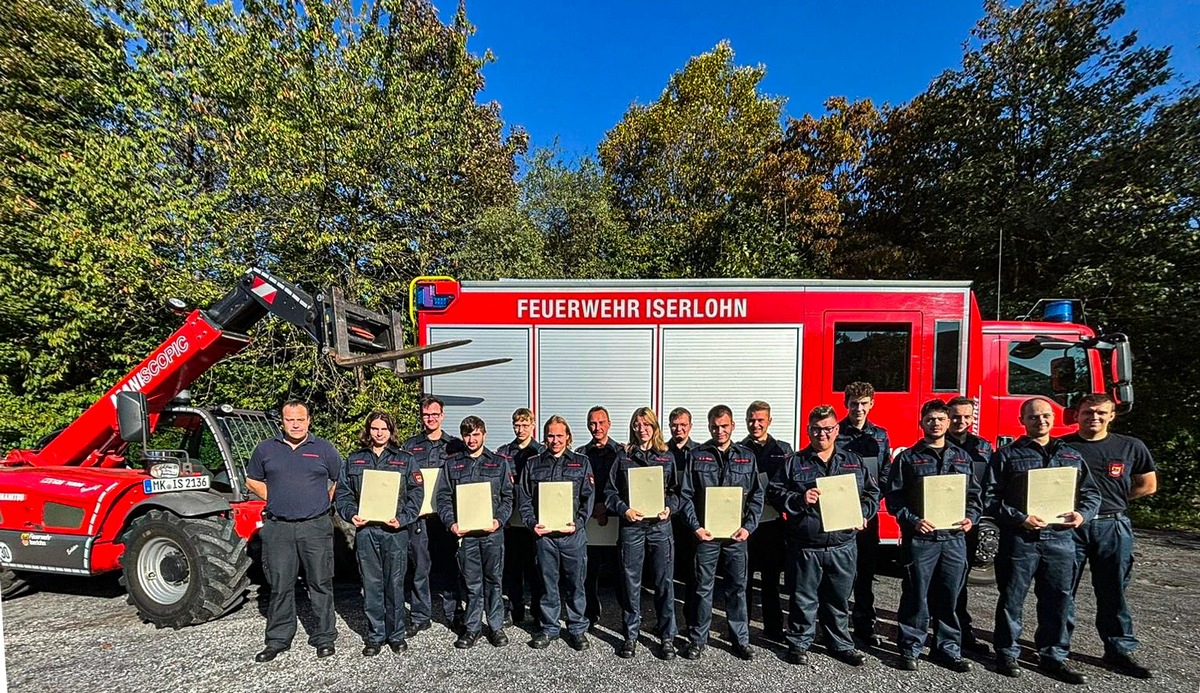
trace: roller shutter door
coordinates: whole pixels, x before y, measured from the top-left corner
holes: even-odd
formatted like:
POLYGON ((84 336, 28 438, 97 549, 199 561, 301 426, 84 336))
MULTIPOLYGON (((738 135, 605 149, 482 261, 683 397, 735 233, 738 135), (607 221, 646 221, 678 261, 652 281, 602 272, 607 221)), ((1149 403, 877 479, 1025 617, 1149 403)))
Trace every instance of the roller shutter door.
POLYGON ((487 447, 494 449, 512 439, 511 414, 517 407, 530 407, 530 329, 522 327, 430 327, 429 343, 466 339, 474 340, 470 344, 428 354, 424 357, 428 369, 472 361, 506 357, 513 358, 511 362, 468 371, 424 378, 425 393, 436 395, 446 400, 446 415, 443 422, 444 429, 458 435, 460 420, 469 415, 479 416, 487 423, 488 435, 487 447))
POLYGON ((763 400, 771 405, 772 424, 769 432, 778 439, 795 446, 798 439, 797 414, 800 386, 801 326, 783 327, 663 327, 662 332, 662 374, 661 387, 664 416, 676 407, 685 407, 692 412, 693 424, 692 438, 700 442, 708 439, 706 416, 709 409, 716 404, 726 404, 734 411, 735 440, 746 437, 745 416, 746 408, 753 400, 763 400))
POLYGON ((637 407, 653 406, 652 387, 653 382, 654 330, 651 326, 624 328, 546 328, 537 330, 538 416, 541 422, 554 413, 564 416, 570 424, 576 446, 585 444, 590 438, 586 426, 587 412, 594 404, 608 408, 612 425, 610 436, 621 444, 628 441, 628 418, 637 407))

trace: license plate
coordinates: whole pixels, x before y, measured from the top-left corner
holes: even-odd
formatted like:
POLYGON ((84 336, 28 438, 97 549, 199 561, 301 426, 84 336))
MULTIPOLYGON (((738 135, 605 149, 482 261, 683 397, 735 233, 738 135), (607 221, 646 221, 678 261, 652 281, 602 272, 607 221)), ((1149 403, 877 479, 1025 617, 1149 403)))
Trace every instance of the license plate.
POLYGON ((190 490, 204 490, 210 488, 211 478, 205 475, 169 478, 147 479, 143 481, 143 491, 148 494, 190 490))

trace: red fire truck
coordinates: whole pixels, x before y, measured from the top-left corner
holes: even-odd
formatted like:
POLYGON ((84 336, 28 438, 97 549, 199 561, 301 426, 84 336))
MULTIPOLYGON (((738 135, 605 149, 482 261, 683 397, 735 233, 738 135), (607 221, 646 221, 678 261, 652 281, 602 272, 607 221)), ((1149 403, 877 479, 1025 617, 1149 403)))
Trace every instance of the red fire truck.
MULTIPOLYGON (((585 432, 586 411, 596 403, 607 407, 616 423, 613 436, 622 440, 623 417, 646 404, 661 413, 683 405, 699 420, 712 405, 723 402, 739 412, 757 398, 772 404, 772 434, 798 448, 808 442, 801 434, 806 413, 817 404, 832 404, 843 414, 843 388, 852 381, 870 381, 877 392, 871 420, 889 429, 894 446, 908 446, 920 437, 917 412, 924 400, 968 395, 978 404, 978 435, 1002 444, 1021 434, 1018 407, 1028 396, 1043 395, 1055 403, 1058 436, 1075 423, 1070 407, 1085 393, 1110 392, 1126 407, 1132 403, 1130 344, 1123 334, 1100 335, 1073 320, 1082 304, 1067 300, 1041 302, 1039 320, 984 321, 968 282, 785 280, 629 280, 625 281, 503 280, 495 282, 457 282, 447 277, 425 277, 412 282, 410 304, 421 344, 471 339, 455 356, 477 359, 509 357, 509 363, 466 374, 438 375, 424 379, 424 389, 446 399, 448 423, 474 413, 502 430, 515 407, 530 407, 542 418, 557 413, 568 419, 577 435, 585 432)), ((900 535, 892 517, 881 517, 882 541, 896 544, 900 535)), ((982 535, 977 564, 988 564, 995 544, 982 535)), ((443 366, 444 356, 434 352, 423 357, 427 368, 443 366)), ((700 421, 694 437, 705 438, 700 421)))

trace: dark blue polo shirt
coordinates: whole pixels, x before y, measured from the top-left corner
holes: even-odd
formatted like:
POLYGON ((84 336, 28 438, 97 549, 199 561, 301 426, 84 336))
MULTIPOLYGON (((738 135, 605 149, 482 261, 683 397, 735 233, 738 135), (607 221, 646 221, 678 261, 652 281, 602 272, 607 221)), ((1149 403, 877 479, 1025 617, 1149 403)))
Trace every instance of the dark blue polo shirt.
POLYGON ((246 470, 247 478, 264 482, 268 488, 268 497, 265 512, 276 519, 291 521, 308 519, 327 513, 331 506, 328 482, 337 482, 341 466, 341 457, 332 444, 325 440, 310 435, 294 450, 281 433, 277 437, 263 441, 256 446, 246 470))

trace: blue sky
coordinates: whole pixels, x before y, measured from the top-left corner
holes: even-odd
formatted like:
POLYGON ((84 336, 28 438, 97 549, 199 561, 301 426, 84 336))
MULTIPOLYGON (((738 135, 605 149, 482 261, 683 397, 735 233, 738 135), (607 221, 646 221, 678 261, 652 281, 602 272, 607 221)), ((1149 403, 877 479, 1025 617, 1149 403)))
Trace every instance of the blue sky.
MULTIPOLYGON (((650 103, 659 97, 670 75, 682 68, 690 57, 712 49, 721 39, 730 39, 738 65, 763 64, 768 72, 760 88, 766 93, 787 98, 787 115, 820 114, 827 97, 869 98, 877 104, 905 102, 924 90, 940 72, 960 65, 964 40, 983 13, 981 0, 856 0, 815 2, 810 0, 750 0, 715 2, 708 0, 467 0, 468 18, 478 28, 469 45, 476 55, 490 49, 497 60, 483 69, 487 85, 482 99, 500 102, 505 123, 524 126, 536 147, 557 143, 567 158, 590 154, 633 102, 650 103)), ((1123 33, 1136 28, 1143 45, 1174 46, 1173 68, 1187 81, 1200 79, 1200 0, 1131 0, 1117 30, 1123 33)), ((455 0, 437 0, 444 19, 454 16, 455 0)))

